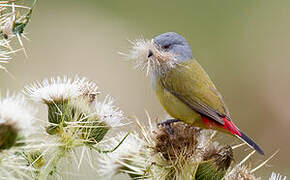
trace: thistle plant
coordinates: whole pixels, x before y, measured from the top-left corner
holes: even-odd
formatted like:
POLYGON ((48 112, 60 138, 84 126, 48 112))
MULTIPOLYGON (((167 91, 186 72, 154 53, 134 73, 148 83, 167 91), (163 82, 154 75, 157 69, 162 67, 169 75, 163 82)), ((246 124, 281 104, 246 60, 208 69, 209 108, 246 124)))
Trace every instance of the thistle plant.
MULTIPOLYGON (((9 95, 0 99, 0 130, 1 135, 0 168, 1 175, 7 179, 36 179, 59 178, 63 177, 63 169, 67 162, 79 168, 85 158, 91 161, 89 166, 105 179, 111 179, 120 173, 127 174, 130 179, 156 179, 160 180, 179 179, 194 179, 198 180, 219 179, 231 180, 235 179, 258 180, 253 173, 267 163, 275 154, 256 167, 251 169, 245 162, 256 152, 252 151, 240 162, 233 163, 234 156, 237 146, 222 145, 215 140, 216 132, 212 130, 204 130, 179 122, 171 124, 171 130, 168 126, 158 125, 158 118, 153 122, 148 114, 148 127, 137 120, 137 128, 130 133, 120 133, 115 136, 112 130, 117 129, 126 123, 122 121, 127 119, 119 108, 113 105, 113 99, 108 95, 101 101, 98 96, 100 93, 96 84, 86 78, 77 77, 72 78, 64 77, 51 78, 25 86, 23 91, 28 98, 21 94, 9 95), (39 126, 35 124, 37 108, 31 105, 27 98, 34 102, 43 104, 47 106, 48 116, 44 126, 39 126), (92 161, 94 156, 98 157, 96 166, 92 161), (112 135, 107 135, 110 130, 112 135)), ((276 174, 272 174, 271 179, 287 178, 276 174)))
MULTIPOLYGON (((25 86, 23 92, 27 97, 22 94, 9 96, 0 99, 0 158, 0 171, 9 179, 46 179, 50 177, 62 177, 61 166, 64 162, 74 162, 77 167, 81 166, 84 155, 90 156, 100 153, 113 152, 116 147, 111 149, 103 149, 98 145, 102 140, 107 141, 105 135, 111 130, 123 126, 125 118, 124 113, 117 107, 113 105, 113 100, 110 96, 106 96, 104 100, 100 101, 97 97, 99 93, 97 85, 92 81, 82 78, 77 77, 71 78, 64 76, 44 80, 25 86), (36 113, 36 108, 30 105, 27 99, 29 99, 35 103, 41 103, 47 106, 48 114, 47 121, 43 127, 34 125, 36 113), (78 151, 82 152, 80 157, 78 151), (12 161, 6 160, 10 158, 12 161)), ((37 123, 43 123, 43 119, 37 123)), ((92 156, 87 158, 91 160, 92 156)), ((123 138, 120 143, 124 142, 123 138)), ((124 134, 124 138, 128 136, 124 134)))
MULTIPOLYGON (((39 171, 39 179, 44 179, 49 175, 53 175, 58 173, 57 166, 63 157, 67 156, 71 156, 80 148, 86 148, 86 150, 96 150, 99 152, 103 152, 96 145, 103 140, 104 137, 110 129, 122 126, 124 124, 120 121, 125 120, 123 112, 113 105, 113 100, 108 96, 102 101, 97 101, 97 96, 99 93, 97 85, 93 82, 86 79, 77 77, 71 78, 64 76, 63 78, 59 77, 44 80, 40 82, 33 83, 25 87, 24 93, 34 101, 42 103, 46 105, 48 110, 48 119, 46 131, 49 135, 47 136, 53 136, 51 143, 47 144, 47 147, 52 147, 50 151, 46 152, 42 155, 46 161, 39 171)), ((43 146, 46 146, 44 142, 43 146)))

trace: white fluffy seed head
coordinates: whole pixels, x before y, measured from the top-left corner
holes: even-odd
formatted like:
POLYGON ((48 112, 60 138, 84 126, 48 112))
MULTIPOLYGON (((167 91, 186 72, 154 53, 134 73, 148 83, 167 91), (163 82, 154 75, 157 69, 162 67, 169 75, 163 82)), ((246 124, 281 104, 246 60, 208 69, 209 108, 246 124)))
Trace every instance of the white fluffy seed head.
MULTIPOLYGON (((146 150, 144 141, 138 137, 138 135, 132 132, 119 147, 113 152, 109 154, 100 154, 99 163, 99 174, 107 179, 111 179, 115 175, 119 173, 127 173, 132 175, 141 176, 143 175, 146 169, 147 165, 146 150)), ((120 133, 119 135, 112 139, 110 143, 105 146, 104 148, 112 149, 125 137, 125 133, 120 133)))
POLYGON ((108 125, 111 127, 116 127, 121 126, 124 124, 120 121, 124 119, 124 113, 117 107, 113 105, 114 101, 112 100, 114 99, 109 96, 105 96, 107 97, 103 100, 105 101, 99 101, 95 102, 94 111, 101 121, 103 121, 108 125))
POLYGON ((136 39, 138 40, 131 41, 132 46, 131 50, 127 53, 123 53, 121 54, 125 55, 128 59, 136 61, 136 68, 146 72, 146 76, 147 75, 151 74, 151 72, 156 72, 160 74, 162 74, 175 67, 178 63, 178 62, 175 57, 174 54, 164 51, 162 48, 155 44, 153 40, 140 39, 136 39), (152 54, 154 54, 150 57, 148 57, 148 55, 151 50, 152 54))
POLYGON ((60 101, 72 100, 79 97, 84 96, 91 98, 91 96, 94 96, 99 93, 97 90, 97 85, 93 82, 89 81, 85 78, 80 78, 77 76, 73 79, 66 76, 62 77, 58 77, 49 79, 45 79, 41 82, 37 82, 33 84, 26 86, 25 89, 24 93, 31 97, 33 100, 41 102, 48 103, 60 101))
POLYGON ((18 129, 25 135, 29 135, 32 131, 33 133, 33 124, 35 120, 36 109, 29 105, 22 94, 17 94, 19 95, 13 95, 11 96, 7 95, 7 97, 3 98, 0 99, 0 124, 3 123, 9 123, 15 125, 17 129, 18 129))

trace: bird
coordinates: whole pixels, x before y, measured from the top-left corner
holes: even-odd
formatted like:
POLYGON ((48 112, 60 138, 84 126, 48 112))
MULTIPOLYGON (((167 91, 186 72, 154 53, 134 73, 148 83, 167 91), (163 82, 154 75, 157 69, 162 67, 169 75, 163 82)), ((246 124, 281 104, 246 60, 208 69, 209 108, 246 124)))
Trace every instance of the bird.
POLYGON ((169 115, 174 118, 163 123, 168 124, 179 121, 197 127, 216 130, 229 134, 242 140, 252 148, 264 156, 263 150, 249 137, 240 130, 234 123, 231 118, 230 113, 220 93, 217 89, 207 73, 198 62, 197 60, 193 55, 191 46, 183 36, 175 32, 166 32, 153 38, 152 43, 154 45, 149 48, 147 60, 151 63, 152 71, 152 85, 160 102, 169 115))

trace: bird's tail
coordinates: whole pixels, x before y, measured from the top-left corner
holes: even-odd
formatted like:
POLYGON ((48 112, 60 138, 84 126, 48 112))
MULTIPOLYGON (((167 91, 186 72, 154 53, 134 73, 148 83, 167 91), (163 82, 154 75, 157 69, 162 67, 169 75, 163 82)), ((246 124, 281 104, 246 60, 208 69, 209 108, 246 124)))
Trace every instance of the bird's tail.
POLYGON ((240 139, 246 143, 251 147, 257 151, 259 153, 263 155, 264 155, 264 153, 262 149, 249 137, 237 128, 235 124, 231 121, 226 119, 226 117, 223 118, 223 119, 225 123, 223 127, 225 129, 231 132, 232 134, 240 139))

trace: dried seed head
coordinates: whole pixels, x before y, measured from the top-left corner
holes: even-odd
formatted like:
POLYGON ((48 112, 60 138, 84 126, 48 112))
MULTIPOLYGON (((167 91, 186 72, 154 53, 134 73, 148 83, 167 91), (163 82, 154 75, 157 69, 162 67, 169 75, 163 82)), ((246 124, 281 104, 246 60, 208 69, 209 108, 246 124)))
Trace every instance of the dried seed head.
POLYGON ((174 162, 181 157, 185 159, 187 159, 191 157, 195 152, 197 144, 197 137, 199 134, 199 129, 192 127, 181 122, 176 122, 178 123, 172 123, 171 126, 173 132, 172 135, 166 126, 162 126, 158 127, 158 130, 154 131, 154 135, 155 143, 154 151, 157 153, 161 153, 164 158, 169 161, 173 161, 174 162))

